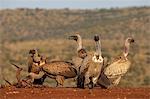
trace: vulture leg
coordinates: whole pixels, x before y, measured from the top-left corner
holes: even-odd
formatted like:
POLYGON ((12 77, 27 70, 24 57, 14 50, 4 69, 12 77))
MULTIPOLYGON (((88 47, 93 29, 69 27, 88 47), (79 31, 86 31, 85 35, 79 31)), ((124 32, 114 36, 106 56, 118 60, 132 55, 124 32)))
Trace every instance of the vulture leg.
POLYGON ((85 76, 83 75, 78 75, 77 80, 77 87, 80 88, 84 88, 85 76))
POLYGON ((58 76, 60 75, 56 76, 57 86, 55 87, 59 86, 57 87, 62 87, 64 83, 64 76, 58 76))
POLYGON ((92 77, 88 78, 90 79, 90 81, 88 85, 89 89, 95 88, 94 87, 94 85, 92 77))

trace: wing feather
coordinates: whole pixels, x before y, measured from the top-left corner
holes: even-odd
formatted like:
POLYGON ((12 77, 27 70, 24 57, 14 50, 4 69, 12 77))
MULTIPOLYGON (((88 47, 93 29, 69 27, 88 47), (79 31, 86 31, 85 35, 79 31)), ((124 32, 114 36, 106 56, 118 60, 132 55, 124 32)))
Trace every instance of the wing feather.
POLYGON ((68 62, 59 61, 55 61, 55 62, 48 63, 43 65, 42 67, 44 67, 42 69, 49 74, 55 75, 59 75, 67 77, 72 77, 76 76, 76 69, 72 67, 74 66, 71 65, 74 65, 68 62))
POLYGON ((80 72, 79 70, 80 74, 82 73, 85 73, 88 69, 89 65, 88 65, 91 59, 91 56, 86 56, 88 57, 85 57, 80 67, 80 72))
POLYGON ((119 62, 121 61, 118 61, 114 62, 107 67, 105 68, 105 72, 104 72, 106 76, 107 74, 107 77, 112 78, 119 76, 123 76, 128 70, 130 66, 131 63, 129 61, 119 62))

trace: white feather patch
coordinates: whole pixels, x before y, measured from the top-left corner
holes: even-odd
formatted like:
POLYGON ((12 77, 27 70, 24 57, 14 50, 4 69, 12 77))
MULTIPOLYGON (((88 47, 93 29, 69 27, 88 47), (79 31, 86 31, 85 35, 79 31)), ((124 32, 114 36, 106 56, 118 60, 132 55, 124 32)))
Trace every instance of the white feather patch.
POLYGON ((97 63, 102 63, 103 61, 103 59, 100 55, 98 59, 97 58, 95 55, 92 57, 92 61, 93 61, 97 63))

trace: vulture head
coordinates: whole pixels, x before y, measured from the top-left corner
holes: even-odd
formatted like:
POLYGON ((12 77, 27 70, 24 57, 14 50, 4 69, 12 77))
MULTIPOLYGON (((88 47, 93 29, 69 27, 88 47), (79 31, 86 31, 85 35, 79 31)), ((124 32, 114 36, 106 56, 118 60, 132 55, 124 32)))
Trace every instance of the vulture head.
POLYGON ((87 56, 87 52, 86 51, 83 47, 82 44, 82 40, 81 36, 77 33, 75 35, 69 36, 70 41, 71 40, 75 40, 76 41, 78 45, 77 49, 78 55, 80 58, 85 58, 87 56))
POLYGON ((129 52, 130 44, 134 42, 134 39, 132 37, 128 37, 125 41, 124 48, 124 52, 123 53, 126 58, 129 52))
POLYGON ((29 52, 29 56, 30 54, 32 58, 33 56, 33 61, 37 63, 39 63, 41 60, 41 58, 39 54, 37 49, 31 49, 29 52))
POLYGON ((96 44, 96 53, 95 51, 93 58, 91 59, 95 62, 97 62, 102 63, 103 61, 103 59, 101 53, 101 46, 100 37, 97 35, 95 35, 94 38, 94 40, 96 44))

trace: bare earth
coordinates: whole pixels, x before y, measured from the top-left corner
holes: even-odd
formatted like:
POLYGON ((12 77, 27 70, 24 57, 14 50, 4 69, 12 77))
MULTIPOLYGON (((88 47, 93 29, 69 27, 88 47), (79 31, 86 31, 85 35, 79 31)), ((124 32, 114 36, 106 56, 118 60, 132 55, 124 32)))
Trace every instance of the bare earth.
POLYGON ((49 87, 33 88, 20 88, 10 87, 6 87, 4 88, 0 88, 0 99, 150 99, 150 88, 119 88, 103 89, 97 88, 99 87, 92 89, 87 89, 69 88, 53 88, 49 87))

